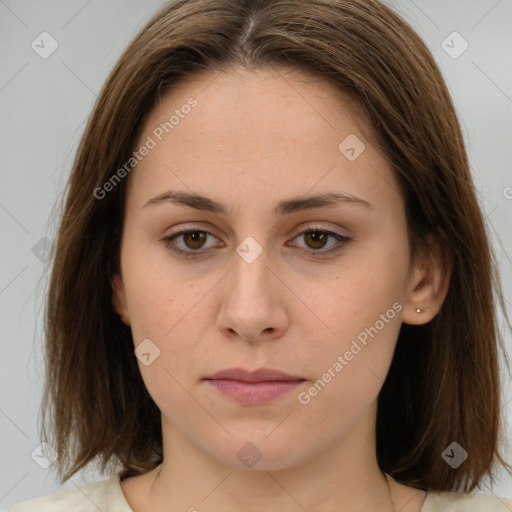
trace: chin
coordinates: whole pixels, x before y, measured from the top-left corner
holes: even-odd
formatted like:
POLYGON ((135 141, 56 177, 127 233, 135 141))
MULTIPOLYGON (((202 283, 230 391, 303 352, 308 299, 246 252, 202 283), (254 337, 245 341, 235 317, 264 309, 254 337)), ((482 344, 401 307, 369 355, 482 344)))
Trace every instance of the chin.
POLYGON ((221 463, 231 468, 239 470, 264 471, 274 471, 285 470, 308 461, 315 454, 304 451, 304 440, 297 442, 292 442, 289 435, 277 436, 273 439, 269 438, 275 434, 266 432, 252 436, 248 434, 226 438, 213 446, 205 447, 212 457, 221 463), (218 451, 219 444, 227 449, 218 451))

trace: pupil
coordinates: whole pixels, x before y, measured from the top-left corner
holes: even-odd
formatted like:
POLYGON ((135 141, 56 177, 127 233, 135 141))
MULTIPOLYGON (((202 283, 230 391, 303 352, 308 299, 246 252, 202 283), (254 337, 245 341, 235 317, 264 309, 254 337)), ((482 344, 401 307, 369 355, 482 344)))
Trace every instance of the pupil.
POLYGON ((187 235, 192 238, 192 242, 191 247, 196 248, 201 247, 202 243, 201 245, 202 240, 203 238, 203 242, 205 237, 203 232, 191 232, 187 234, 187 235))
POLYGON ((315 248, 319 248, 323 247, 324 244, 325 246, 325 240, 322 241, 322 237, 323 238, 325 239, 326 235, 325 233, 321 232, 312 232, 307 235, 307 236, 313 239, 313 247, 315 248))

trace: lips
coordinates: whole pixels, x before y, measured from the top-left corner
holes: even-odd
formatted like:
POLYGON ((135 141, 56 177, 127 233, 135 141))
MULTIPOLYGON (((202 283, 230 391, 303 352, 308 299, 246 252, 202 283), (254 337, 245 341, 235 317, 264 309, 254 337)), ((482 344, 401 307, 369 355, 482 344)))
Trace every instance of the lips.
POLYGON ((204 379, 207 383, 219 392, 228 397, 244 405, 251 406, 261 405, 271 402, 280 397, 287 394, 305 381, 305 379, 299 376, 289 374, 278 370, 266 368, 261 368, 252 372, 241 368, 230 368, 218 372, 204 379))
POLYGON ((261 382, 284 381, 301 381, 306 380, 302 377, 293 375, 277 370, 269 368, 261 368, 254 371, 249 371, 242 368, 229 368, 217 372, 210 376, 205 378, 205 380, 235 380, 245 382, 261 382))

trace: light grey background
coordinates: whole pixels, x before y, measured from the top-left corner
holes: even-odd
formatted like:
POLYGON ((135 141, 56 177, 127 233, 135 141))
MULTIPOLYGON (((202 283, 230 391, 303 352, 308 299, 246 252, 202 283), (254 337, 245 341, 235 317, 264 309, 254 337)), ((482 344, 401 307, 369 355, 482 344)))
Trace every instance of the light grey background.
MULTIPOLYGON (((51 469, 42 469, 30 456, 39 444, 37 425, 43 373, 40 348, 42 319, 41 308, 47 269, 44 261, 45 237, 53 241, 55 224, 50 218, 52 208, 67 179, 78 142, 97 95, 115 61, 137 31, 161 4, 161 0, 0 0, 0 153, 1 157, 0 220, 2 247, 0 254, 0 310, 2 331, 0 365, 0 509, 8 509, 18 502, 61 489, 51 469), (58 49, 46 59, 41 58, 30 45, 44 30, 58 42, 58 49)), ((512 315, 512 274, 509 256, 512 252, 512 173, 511 169, 512 121, 512 0, 393 0, 388 3, 396 8, 416 29, 434 53, 451 90, 462 124, 476 183, 500 264, 508 311, 512 315), (470 45, 465 52, 453 59, 465 46, 455 31, 470 45)), ((481 490, 512 498, 512 478, 503 471, 499 483, 490 489, 486 483, 481 490)), ((90 473, 75 476, 62 487, 68 488, 99 480, 107 475, 90 473)), ((503 386, 508 435, 512 418, 512 392, 508 378, 503 386)), ((510 333, 506 332, 507 350, 512 347, 510 333)), ((511 452, 507 445, 506 451, 509 461, 511 452)))

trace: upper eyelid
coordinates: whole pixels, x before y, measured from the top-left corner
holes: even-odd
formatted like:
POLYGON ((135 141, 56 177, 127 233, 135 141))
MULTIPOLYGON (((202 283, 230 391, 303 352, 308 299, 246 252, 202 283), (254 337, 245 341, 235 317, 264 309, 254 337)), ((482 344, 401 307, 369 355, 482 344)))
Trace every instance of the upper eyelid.
MULTIPOLYGON (((348 237, 352 235, 346 234, 338 233, 335 228, 320 225, 321 221, 317 222, 319 223, 311 222, 306 225, 302 225, 299 229, 297 227, 296 236, 306 231, 313 230, 324 231, 334 233, 340 236, 344 236, 348 237)), ((164 236, 165 238, 183 233, 196 231, 199 232, 204 232, 209 234, 218 238, 218 237, 207 228, 198 225, 192 224, 186 224, 175 231, 164 236)))

